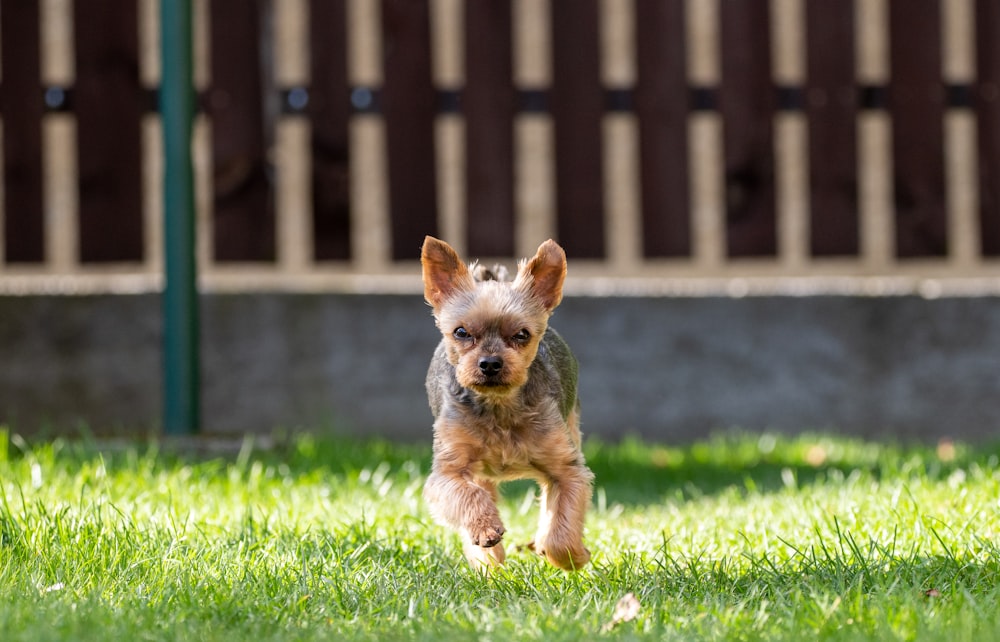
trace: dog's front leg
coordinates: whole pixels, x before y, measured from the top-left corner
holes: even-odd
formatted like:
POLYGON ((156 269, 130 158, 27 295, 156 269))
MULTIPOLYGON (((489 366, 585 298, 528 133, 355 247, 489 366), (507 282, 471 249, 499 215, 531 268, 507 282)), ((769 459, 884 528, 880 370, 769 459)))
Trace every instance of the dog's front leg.
POLYGON ((474 478, 466 469, 441 466, 437 462, 424 488, 424 495, 437 519, 462 532, 464 553, 472 565, 478 568, 488 567, 503 563, 505 554, 501 540, 505 531, 496 503, 498 494, 495 484, 486 480, 474 478))
POLYGON ((590 554, 583 544, 583 531, 585 515, 591 501, 593 473, 584 465, 566 467, 540 482, 541 490, 541 512, 539 526, 533 545, 535 551, 544 556, 554 565, 565 570, 578 570, 588 563, 590 554))

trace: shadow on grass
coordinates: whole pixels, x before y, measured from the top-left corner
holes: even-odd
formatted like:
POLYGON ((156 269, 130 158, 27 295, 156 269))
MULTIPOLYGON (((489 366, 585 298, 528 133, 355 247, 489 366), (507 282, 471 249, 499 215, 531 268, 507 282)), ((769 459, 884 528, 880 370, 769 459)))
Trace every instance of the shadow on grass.
POLYGON ((772 492, 865 475, 875 479, 891 476, 917 476, 933 480, 947 477, 956 470, 973 465, 995 468, 1000 460, 1000 444, 974 447, 945 440, 935 446, 868 441, 829 434, 804 434, 795 437, 729 432, 684 446, 669 446, 628 438, 617 444, 607 444, 593 439, 586 444, 587 460, 608 500, 626 505, 640 505, 659 502, 667 498, 688 499, 737 490, 744 492, 772 492))
MULTIPOLYGON (((588 438, 584 445, 587 461, 609 503, 636 506, 708 496, 724 492, 767 493, 865 475, 875 480, 890 476, 919 477, 935 481, 974 464, 988 469, 1000 466, 1000 442, 977 446, 947 441, 934 445, 865 440, 826 433, 804 433, 793 437, 771 433, 722 432, 703 440, 680 446, 626 438, 616 444, 588 438)), ((82 462, 99 455, 107 465, 131 466, 138 458, 155 459, 160 466, 214 462, 243 468, 254 462, 283 467, 293 475, 316 473, 351 476, 380 467, 388 471, 429 472, 431 460, 431 443, 401 443, 387 440, 305 433, 280 436, 203 436, 179 439, 101 439, 86 431, 72 437, 29 441, 0 427, 0 461, 18 458, 35 449, 56 450, 64 460, 82 462)), ((505 483, 505 496, 521 496, 531 482, 505 483)))

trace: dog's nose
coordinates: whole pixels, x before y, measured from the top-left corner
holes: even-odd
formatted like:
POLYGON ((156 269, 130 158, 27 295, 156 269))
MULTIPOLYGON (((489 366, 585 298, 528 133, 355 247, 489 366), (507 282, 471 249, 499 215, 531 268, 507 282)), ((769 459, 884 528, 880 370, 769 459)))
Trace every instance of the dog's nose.
POLYGON ((485 376, 492 377, 498 375, 501 371, 503 367, 503 359, 498 356, 494 355, 480 358, 478 364, 481 371, 485 376))

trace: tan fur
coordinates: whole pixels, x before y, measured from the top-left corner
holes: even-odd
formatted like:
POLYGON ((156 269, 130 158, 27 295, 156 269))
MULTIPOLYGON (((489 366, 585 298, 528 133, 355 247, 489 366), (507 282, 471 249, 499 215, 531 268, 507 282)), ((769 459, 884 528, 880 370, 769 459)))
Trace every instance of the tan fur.
POLYGON ((466 556, 476 568, 487 568, 504 562, 505 554, 501 541, 505 531, 497 506, 497 482, 530 477, 541 487, 541 516, 532 548, 559 568, 574 571, 591 559, 582 541, 585 514, 591 499, 592 475, 580 450, 579 407, 576 398, 576 363, 564 341, 548 325, 549 316, 561 300, 566 270, 565 252, 552 240, 542 243, 534 257, 521 263, 514 281, 504 282, 505 271, 465 266, 451 247, 442 241, 427 236, 421 253, 425 294, 443 338, 428 369, 427 390, 435 420, 433 468, 423 492, 437 519, 461 532, 466 556))

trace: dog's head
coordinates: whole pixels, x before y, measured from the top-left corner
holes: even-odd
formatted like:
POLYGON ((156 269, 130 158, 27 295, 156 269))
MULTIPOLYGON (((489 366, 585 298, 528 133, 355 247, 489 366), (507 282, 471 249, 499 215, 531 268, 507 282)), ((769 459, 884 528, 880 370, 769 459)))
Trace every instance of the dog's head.
POLYGON ((444 338, 448 360, 454 367, 459 384, 482 394, 505 395, 523 386, 528 380, 529 369, 537 354, 539 343, 546 330, 550 315, 560 302, 567 268, 565 253, 552 239, 542 243, 533 258, 520 261, 516 277, 510 282, 496 278, 496 272, 485 271, 477 266, 466 266, 452 247, 443 241, 427 236, 421 254, 425 300, 431 305, 436 322, 444 338))

